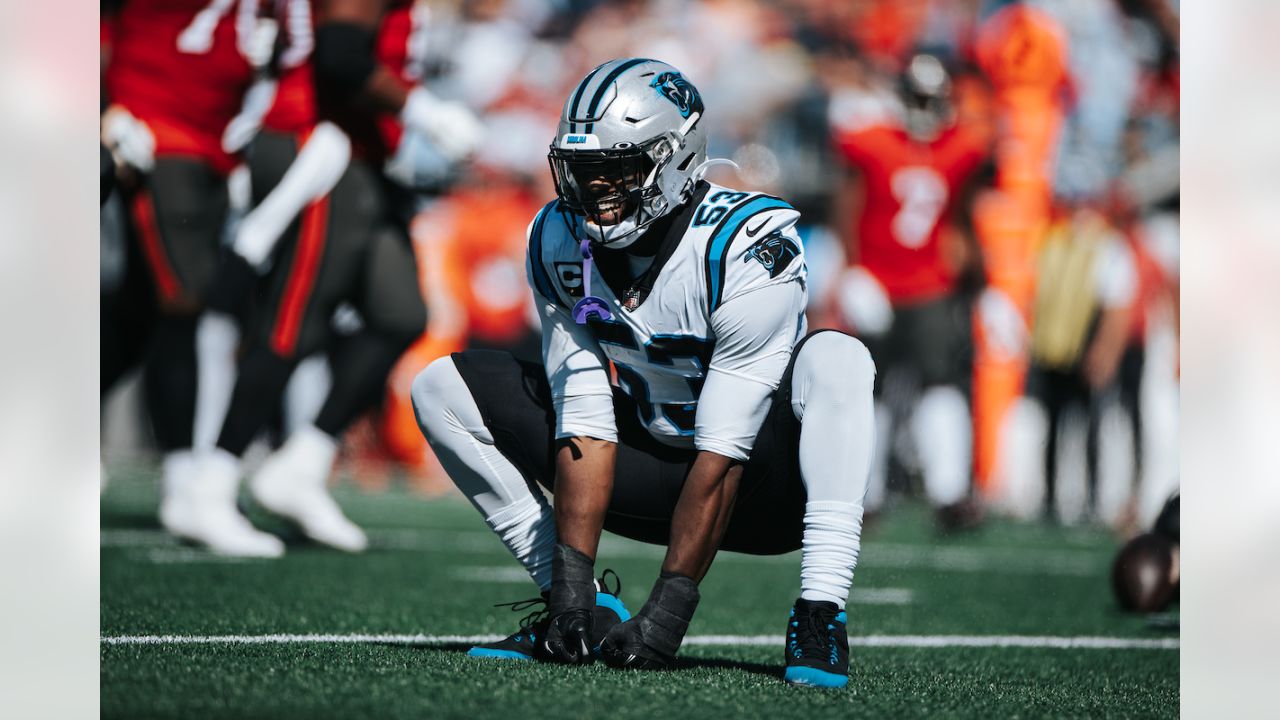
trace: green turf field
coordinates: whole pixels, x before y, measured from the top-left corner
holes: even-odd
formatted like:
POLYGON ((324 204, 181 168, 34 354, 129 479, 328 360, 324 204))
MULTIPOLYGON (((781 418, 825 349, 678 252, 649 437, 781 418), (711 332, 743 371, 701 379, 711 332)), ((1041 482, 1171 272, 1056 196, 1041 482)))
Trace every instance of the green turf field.
MULTIPOLYGON (((867 530, 849 606, 852 682, 843 692, 790 688, 781 683, 783 623, 798 589, 798 555, 761 559, 725 553, 702 585, 703 601, 695 620, 678 671, 622 674, 598 665, 584 669, 467 658, 464 636, 508 634, 521 616, 491 605, 537 594, 469 505, 460 499, 422 500, 398 492, 376 495, 338 492, 351 517, 369 529, 373 548, 362 556, 346 556, 293 541, 283 561, 223 560, 170 541, 155 524, 155 474, 116 469, 101 504, 101 705, 103 717, 405 718, 585 718, 982 717, 1175 717, 1179 711, 1177 629, 1115 612, 1107 590, 1107 569, 1116 541, 1102 531, 1058 529, 1001 522, 959 539, 938 540, 920 509, 903 507, 867 530), (1063 648, 1064 638, 1121 639, 1073 641, 1122 647, 1063 648)), ((598 567, 613 567, 623 579, 622 598, 634 612, 643 603, 661 560, 661 549, 605 536, 598 567)))

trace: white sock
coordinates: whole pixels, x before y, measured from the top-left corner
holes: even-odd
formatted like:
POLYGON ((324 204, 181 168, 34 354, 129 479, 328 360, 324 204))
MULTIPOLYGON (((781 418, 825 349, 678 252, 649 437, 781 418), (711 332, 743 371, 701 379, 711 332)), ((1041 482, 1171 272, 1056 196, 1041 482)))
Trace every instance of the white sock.
POLYGON ((193 428, 193 446, 198 450, 205 451, 213 448, 220 432, 232 396, 237 374, 235 355, 240 338, 240 329, 234 318, 224 313, 210 311, 202 314, 197 326, 196 344, 197 356, 197 400, 193 428))
POLYGON ((1023 521, 1033 520, 1043 511, 1046 486, 1045 469, 1049 423, 1047 412, 1039 402, 1029 397, 1022 397, 1015 401, 1008 409, 1001 423, 999 452, 995 472, 997 499, 1002 510, 1023 521))
POLYGON ((286 385, 283 402, 285 430, 290 434, 302 427, 314 422, 327 398, 332 385, 331 369, 325 353, 315 353, 302 360, 295 368, 286 385))
POLYGON ((804 525, 801 576, 801 598, 811 600, 824 600, 845 606, 860 548, 860 532, 876 436, 872 392, 876 368, 863 344, 843 333, 823 332, 807 340, 796 358, 792 380, 792 409, 801 424, 799 455, 801 472, 808 496, 804 525))
POLYGON ((557 538, 552 509, 541 492, 531 487, 513 464, 496 448, 494 438, 485 426, 480 412, 451 358, 446 356, 435 361, 418 375, 412 384, 411 395, 419 426, 441 464, 455 484, 477 509, 513 555, 542 589, 549 589, 551 582, 551 557, 557 538))
POLYGON ((832 602, 843 609, 846 603, 860 549, 860 534, 864 508, 856 504, 828 501, 812 501, 806 503, 801 568, 801 599, 832 602))

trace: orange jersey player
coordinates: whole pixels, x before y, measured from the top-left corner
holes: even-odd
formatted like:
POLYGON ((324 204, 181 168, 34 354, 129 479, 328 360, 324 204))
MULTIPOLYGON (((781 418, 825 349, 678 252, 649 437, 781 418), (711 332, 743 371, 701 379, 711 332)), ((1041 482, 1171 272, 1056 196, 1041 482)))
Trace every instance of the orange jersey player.
MULTIPOLYGON (((1051 15, 1029 3, 1009 3, 982 21, 973 46, 975 59, 992 85, 993 104, 1001 132, 997 143, 996 192, 986 193, 974 209, 974 226, 983 250, 988 282, 1012 300, 1023 317, 1029 317, 1036 290, 1036 245, 1050 224, 1053 169, 1065 107, 1072 93, 1072 80, 1068 71, 1068 43, 1063 28, 1051 15)), ((974 385, 975 469, 979 486, 986 497, 1002 499, 1014 479, 1000 470, 1004 430, 1010 424, 1008 413, 1023 390, 1028 365, 1025 351, 1009 352, 1005 343, 993 342, 983 326, 976 334, 974 385)))

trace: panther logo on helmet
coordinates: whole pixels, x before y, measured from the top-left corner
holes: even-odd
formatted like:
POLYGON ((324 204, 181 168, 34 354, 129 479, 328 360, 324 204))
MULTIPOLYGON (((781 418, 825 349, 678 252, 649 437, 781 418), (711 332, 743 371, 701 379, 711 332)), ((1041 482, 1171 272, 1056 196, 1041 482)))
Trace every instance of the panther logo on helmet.
POLYGON ((696 88, 678 72, 667 71, 658 74, 650 84, 658 92, 673 103, 678 109, 682 117, 688 119, 693 112, 701 114, 704 109, 703 102, 696 88))

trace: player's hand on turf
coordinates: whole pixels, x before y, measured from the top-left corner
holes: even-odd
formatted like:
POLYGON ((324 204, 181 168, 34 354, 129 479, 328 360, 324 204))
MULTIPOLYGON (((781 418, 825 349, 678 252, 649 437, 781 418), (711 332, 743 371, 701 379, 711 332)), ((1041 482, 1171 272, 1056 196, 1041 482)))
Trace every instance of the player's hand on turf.
POLYGON ((689 577, 673 572, 663 571, 652 590, 648 601, 636 616, 611 628, 601 643, 600 654, 607 664, 615 668, 646 669, 665 669, 672 665, 700 599, 696 583, 689 577))
POLYGON ((568 664, 588 664, 594 660, 591 650, 591 638, 593 619, 591 611, 587 610, 574 609, 559 614, 551 620, 544 638, 535 647, 537 658, 547 661, 568 664))
POLYGON ((660 670, 670 668, 674 661, 674 657, 666 655, 644 643, 644 635, 639 616, 612 627, 600 644, 600 656, 610 667, 624 669, 660 670))

